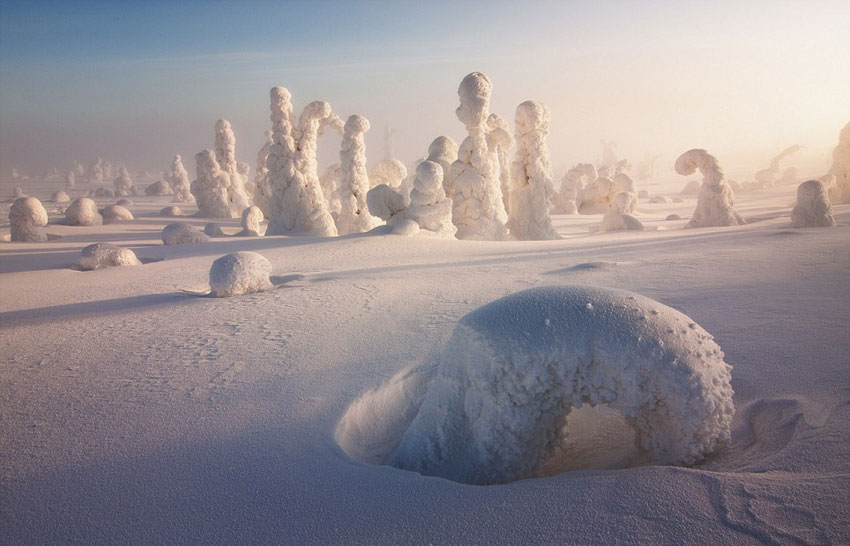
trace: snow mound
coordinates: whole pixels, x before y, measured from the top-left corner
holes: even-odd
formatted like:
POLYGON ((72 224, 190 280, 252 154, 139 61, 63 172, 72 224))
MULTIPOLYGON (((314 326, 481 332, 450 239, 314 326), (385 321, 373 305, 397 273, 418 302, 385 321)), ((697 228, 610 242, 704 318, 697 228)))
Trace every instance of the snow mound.
POLYGON ((415 418, 403 436, 391 464, 400 468, 471 484, 492 484, 539 476, 558 454, 564 441, 563 432, 570 413, 586 404, 617 410, 635 433, 635 440, 650 461, 661 464, 692 465, 729 441, 733 410, 730 366, 724 362, 722 351, 709 334, 688 317, 651 299, 619 290, 575 286, 534 288, 499 299, 474 311, 460 320, 442 355, 438 371, 415 418))
POLYGON ((109 188, 103 187, 99 187, 94 191, 93 195, 96 197, 107 197, 111 198, 116 196, 115 191, 109 188))
POLYGON ((259 254, 252 252, 241 251, 225 255, 215 260, 212 265, 209 273, 211 292, 215 297, 225 297, 241 295, 270 290, 274 287, 269 278, 272 270, 272 265, 266 258, 259 254))
POLYGON ((204 233, 210 237, 221 237, 225 235, 222 229, 221 224, 214 222, 210 222, 204 225, 204 233))
POLYGON ((103 219, 103 223, 106 224, 114 223, 118 221, 129 220, 133 220, 134 218, 133 214, 126 208, 120 205, 115 204, 104 207, 100 212, 103 219))
POLYGON ((176 217, 183 216, 183 210, 178 206, 174 205, 170 205, 161 209, 159 213, 159 217, 176 217))
POLYGON ((792 227, 831 227, 835 225, 835 221, 831 213, 831 204, 827 194, 827 187, 820 180, 809 180, 799 185, 797 191, 797 201, 791 212, 792 227))
POLYGON ((166 245, 190 244, 208 242, 210 238, 203 232, 197 230, 189 224, 184 222, 177 222, 166 225, 162 232, 162 242, 166 245))
POLYGON ((54 203, 61 204, 69 203, 70 199, 69 195, 65 191, 59 190, 53 193, 50 200, 54 203))
POLYGON ((260 230, 260 226, 264 219, 264 215, 261 209, 256 206, 250 206, 243 211, 241 220, 242 230, 236 234, 236 236, 247 237, 257 237, 261 235, 260 230))
POLYGON ((72 202, 65 212, 66 218, 71 225, 86 226, 98 226, 103 224, 103 217, 99 214, 95 201, 86 197, 81 197, 72 202))
POLYGON ((36 197, 20 197, 14 201, 9 210, 10 238, 12 242, 40 242, 47 241, 47 235, 42 228, 48 224, 48 215, 43 205, 36 197))
POLYGON ((142 265, 132 250, 119 247, 110 243, 94 243, 83 248, 77 264, 81 270, 95 270, 108 267, 134 265, 142 265))
POLYGON ((171 187, 167 181, 159 180, 145 187, 145 195, 150 196, 157 196, 168 195, 173 193, 171 187))
POLYGON ((649 197, 649 203, 658 204, 669 204, 674 201, 669 197, 664 195, 653 195, 649 197))

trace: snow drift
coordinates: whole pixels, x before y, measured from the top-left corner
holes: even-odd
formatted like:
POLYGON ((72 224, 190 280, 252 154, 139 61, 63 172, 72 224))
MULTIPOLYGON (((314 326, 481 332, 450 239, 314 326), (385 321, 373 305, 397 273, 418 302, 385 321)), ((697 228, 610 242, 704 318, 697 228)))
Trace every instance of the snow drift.
POLYGON ((471 484, 493 484, 534 477, 559 448, 565 418, 584 404, 604 405, 622 414, 636 433, 640 447, 657 464, 689 465, 699 461, 729 440, 733 411, 730 365, 723 361, 723 353, 710 335, 687 316, 650 299, 623 291, 600 288, 567 286, 529 289, 489 303, 461 319, 444 351, 437 371, 417 415, 402 438, 392 463, 400 468, 471 484))
POLYGON ((242 251, 225 255, 215 260, 212 265, 209 274, 209 279, 211 290, 211 294, 217 297, 227 297, 247 294, 269 290, 274 287, 269 278, 273 267, 264 256, 253 252, 242 251))
POLYGON ((131 249, 122 248, 110 243, 94 243, 83 248, 77 263, 78 267, 83 270, 95 270, 109 267, 135 265, 141 265, 141 263, 131 249))

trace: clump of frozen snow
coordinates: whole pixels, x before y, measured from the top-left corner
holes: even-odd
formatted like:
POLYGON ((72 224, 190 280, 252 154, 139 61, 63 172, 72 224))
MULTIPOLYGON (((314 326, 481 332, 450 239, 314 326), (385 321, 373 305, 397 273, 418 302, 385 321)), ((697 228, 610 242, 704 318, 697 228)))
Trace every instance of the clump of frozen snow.
POLYGON ((135 265, 142 265, 132 249, 122 248, 110 243, 94 243, 83 248, 77 263, 78 267, 83 270, 95 270, 108 267, 135 265))
POLYGON ((396 188, 400 187, 401 183, 408 175, 407 169, 403 162, 394 158, 383 159, 374 165, 372 169, 368 174, 368 179, 371 187, 383 184, 396 188))
POLYGON ((787 157, 799 151, 802 147, 799 145, 794 145, 785 149, 772 159, 768 168, 757 171, 754 176, 758 188, 763 189, 773 187, 775 184, 780 171, 780 162, 787 157))
POLYGON ((163 229, 161 237, 164 245, 168 245, 191 244, 208 242, 209 238, 205 233, 198 230, 188 223, 182 222, 177 222, 166 225, 163 229))
POLYGON ((586 185, 579 193, 577 203, 577 207, 580 214, 594 214, 603 213, 609 208, 613 183, 609 177, 600 175, 596 179, 586 185))
POLYGON ((637 199, 636 193, 628 192, 621 192, 616 195, 608 209, 603 216, 600 231, 644 230, 643 224, 636 218, 629 213, 634 210, 637 199))
POLYGON ((839 143, 833 151, 833 162, 829 172, 834 178, 833 183, 827 186, 830 201, 839 204, 845 204, 850 203, 850 121, 841 130, 839 137, 839 143))
POLYGON ((183 216, 183 210, 178 206, 174 205, 170 205, 161 209, 159 213, 159 217, 176 217, 183 216))
POLYGON ((380 222, 370 214, 367 204, 367 193, 370 188, 369 178, 366 167, 365 140, 365 134, 370 128, 370 122, 364 117, 356 114, 350 116, 345 123, 340 152, 340 181, 337 194, 340 200, 340 210, 336 220, 336 227, 340 235, 366 232, 377 226, 380 222))
POLYGON ((126 168, 120 167, 118 176, 114 180, 115 195, 124 196, 131 195, 133 188, 133 182, 126 168))
POLYGON ((179 203, 193 202, 194 198, 191 193, 191 187, 187 171, 182 163, 182 159, 180 155, 175 155, 168 172, 165 176, 165 180, 171 187, 174 193, 173 201, 179 203))
POLYGON ((274 287, 269 278, 272 270, 272 264, 263 256, 253 252, 242 251, 225 255, 215 260, 212 265, 209 274, 211 294, 217 297, 226 297, 242 295, 270 290, 274 287))
POLYGON ((204 233, 210 237, 222 237, 225 235, 222 229, 221 224, 214 222, 210 222, 204 225, 204 233))
POLYGON ((444 238, 453 238, 457 229, 452 222, 452 200, 445 196, 442 181, 443 176, 442 167, 437 163, 425 160, 416 167, 414 186, 410 195, 410 205, 401 214, 391 214, 388 220, 392 233, 403 235, 414 235, 418 234, 429 235, 444 238))
POLYGON ((733 206, 734 201, 733 192, 724 179, 723 172, 718 163, 716 158, 702 149, 691 149, 680 155, 675 162, 675 170, 678 174, 687 176, 693 174, 698 168, 703 175, 703 182, 700 188, 696 208, 691 219, 685 227, 692 228, 742 225, 746 222, 735 210, 733 206))
POLYGON ((120 205, 115 204, 104 207, 100 212, 103 220, 103 224, 109 224, 125 220, 133 220, 134 218, 133 214, 126 208, 120 205))
POLYGON ((73 201, 65 211, 65 217, 71 225, 86 226, 98 226, 103 224, 103 217, 99 214, 95 201, 87 197, 82 197, 73 201))
POLYGON ((831 204, 827 192, 826 186, 820 180, 809 180, 799 185, 797 191, 797 201, 791 212, 792 227, 831 227, 836 224, 831 212, 831 204))
POLYGON ((261 224, 265 218, 261 209, 256 206, 252 206, 245 209, 242 215, 241 224, 243 229, 235 235, 245 237, 257 237, 261 235, 260 230, 261 224))
POLYGON ((76 185, 76 176, 73 170, 68 170, 65 175, 65 189, 74 189, 76 185))
POLYGON ((577 201, 584 187, 594 182, 597 178, 597 171, 594 165, 589 163, 579 163, 574 166, 564 175, 558 192, 553 199, 553 212, 560 214, 574 214, 578 213, 577 201))
POLYGON ((457 160, 458 154, 458 147, 455 141, 449 137, 445 136, 439 136, 433 140, 429 146, 427 160, 437 163, 443 168, 443 185, 446 196, 452 198, 454 194, 454 188, 450 176, 451 166, 457 160))
POLYGON ((63 190, 59 190, 52 193, 51 200, 53 203, 62 204, 69 203, 70 199, 69 195, 63 190))
POLYGON ((612 179, 612 186, 608 196, 612 199, 619 193, 624 192, 637 193, 636 185, 630 176, 624 172, 617 172, 612 179))
POLYGON ((456 111, 457 118, 466 126, 468 134, 459 148, 457 161, 452 164, 450 175, 454 187, 453 202, 453 221, 458 228, 457 237, 461 239, 490 240, 507 240, 507 216, 502 198, 500 186, 498 156, 495 148, 489 145, 487 137, 490 128, 487 123, 489 104, 492 86, 488 76, 475 71, 463 78, 458 90, 460 104, 456 111))
POLYGON ((165 180, 159 180, 145 187, 145 195, 150 196, 155 196, 168 195, 172 193, 172 188, 165 180))
POLYGON ((535 240, 558 239, 559 237, 552 225, 549 213, 551 199, 555 192, 551 177, 551 166, 546 138, 549 130, 549 109, 542 103, 530 100, 522 103, 516 108, 515 125, 516 150, 511 166, 511 181, 509 188, 508 226, 513 237, 520 240, 535 240))
POLYGON ((298 127, 294 127, 291 95, 286 88, 278 86, 271 89, 270 100, 273 140, 268 159, 269 181, 272 193, 269 209, 269 222, 266 235, 276 235, 297 233, 318 236, 337 236, 336 226, 328 208, 318 177, 317 144, 319 130, 323 123, 336 122, 329 103, 321 101, 315 101, 307 105, 300 116, 298 127))
POLYGON ((477 309, 460 320, 442 355, 440 365, 416 417, 402 437, 392 464, 400 468, 471 484, 494 484, 538 476, 544 464, 557 454, 567 417, 585 404, 608 407, 619 412, 636 431, 638 444, 656 464, 692 465, 730 441, 733 410, 730 366, 724 362, 722 351, 709 334, 688 317, 649 298, 618 290, 568 286, 537 288, 513 294, 477 309))
POLYGON ((20 197, 14 201, 9 210, 10 233, 11 241, 16 242, 42 242, 48 240, 47 235, 42 228, 48 224, 48 215, 42 204, 37 198, 31 197, 20 197))

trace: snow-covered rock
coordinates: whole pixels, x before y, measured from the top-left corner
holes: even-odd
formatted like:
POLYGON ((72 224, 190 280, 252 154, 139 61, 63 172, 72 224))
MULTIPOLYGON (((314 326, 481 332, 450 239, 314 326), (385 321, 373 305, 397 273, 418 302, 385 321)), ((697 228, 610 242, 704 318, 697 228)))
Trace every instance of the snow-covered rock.
POLYGON ((11 242, 42 242, 48 240, 47 235, 42 228, 48 224, 48 215, 43 205, 36 197, 20 197, 13 202, 9 210, 10 234, 11 242))
POLYGON ((546 460, 554 455, 562 438, 563 425, 572 410, 585 404, 606 406, 620 412, 636 431, 639 444, 656 464, 688 465, 699 461, 730 440, 733 410, 730 366, 723 359, 723 353, 710 335, 686 315, 650 299, 620 290, 572 286, 529 289, 497 300, 470 313, 459 322, 442 355, 440 365, 416 417, 401 439, 392 464, 400 468, 471 484, 501 483, 537 476, 546 460))
POLYGON ((77 264, 81 270, 95 270, 108 267, 134 265, 142 265, 132 249, 122 248, 110 243, 94 243, 83 248, 77 264))
POLYGON ((831 212, 831 205, 825 185, 820 180, 808 180, 799 185, 797 191, 797 201, 791 212, 792 227, 831 227, 836 224, 831 212))
POLYGON ((100 212, 104 224, 114 223, 118 221, 133 220, 134 218, 133 214, 126 208, 120 205, 115 204, 104 207, 100 212))
POLYGON ((209 242, 209 237, 205 233, 198 230, 188 223, 182 222, 175 222, 164 227, 162 233, 162 238, 163 244, 168 245, 191 244, 209 242))
POLYGON ((685 227, 690 228, 729 226, 741 225, 746 222, 734 209, 734 198, 732 188, 725 182, 723 172, 718 163, 716 158, 702 149, 692 149, 685 152, 678 157, 674 166, 677 173, 681 175, 689 176, 699 169, 703 176, 703 182, 700 188, 696 208, 689 223, 685 227))
POLYGON ((272 270, 272 264, 263 256, 253 252, 242 251, 225 255, 215 260, 210 268, 209 277, 211 294, 218 297, 227 297, 247 294, 269 290, 274 287, 269 278, 272 270))
POLYGON ((80 197, 72 202, 65 211, 65 217, 71 225, 84 226, 98 226, 103 224, 103 219, 98 210, 95 201, 87 197, 80 197))

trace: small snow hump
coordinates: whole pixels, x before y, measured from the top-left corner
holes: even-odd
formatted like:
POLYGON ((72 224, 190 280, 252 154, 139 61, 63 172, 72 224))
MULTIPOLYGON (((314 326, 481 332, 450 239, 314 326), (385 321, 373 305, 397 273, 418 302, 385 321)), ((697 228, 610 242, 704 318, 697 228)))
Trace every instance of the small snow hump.
POLYGON ((402 437, 392 463, 400 468, 471 484, 493 484, 540 476, 563 444, 567 418, 584 404, 617 410, 634 431, 637 442, 648 461, 660 464, 689 465, 699 461, 729 440, 733 413, 731 367, 724 361, 722 351, 709 334, 688 317, 654 300, 619 290, 574 286, 527 289, 487 304, 462 318, 443 352, 438 369, 416 417, 402 437))
POLYGON ((134 252, 130 249, 122 248, 110 243, 96 243, 87 246, 82 249, 81 254, 76 265, 82 270, 86 271, 118 266, 141 265, 141 264, 134 252))
POLYGON ((242 295, 270 290, 274 288, 270 278, 272 267, 271 263, 263 256, 253 252, 241 251, 222 256, 214 261, 209 272, 211 295, 218 297, 226 297, 242 295))
POLYGON ((205 233, 196 229, 190 224, 183 222, 176 222, 166 225, 163 229, 161 237, 164 245, 192 244, 208 242, 211 239, 205 233))

